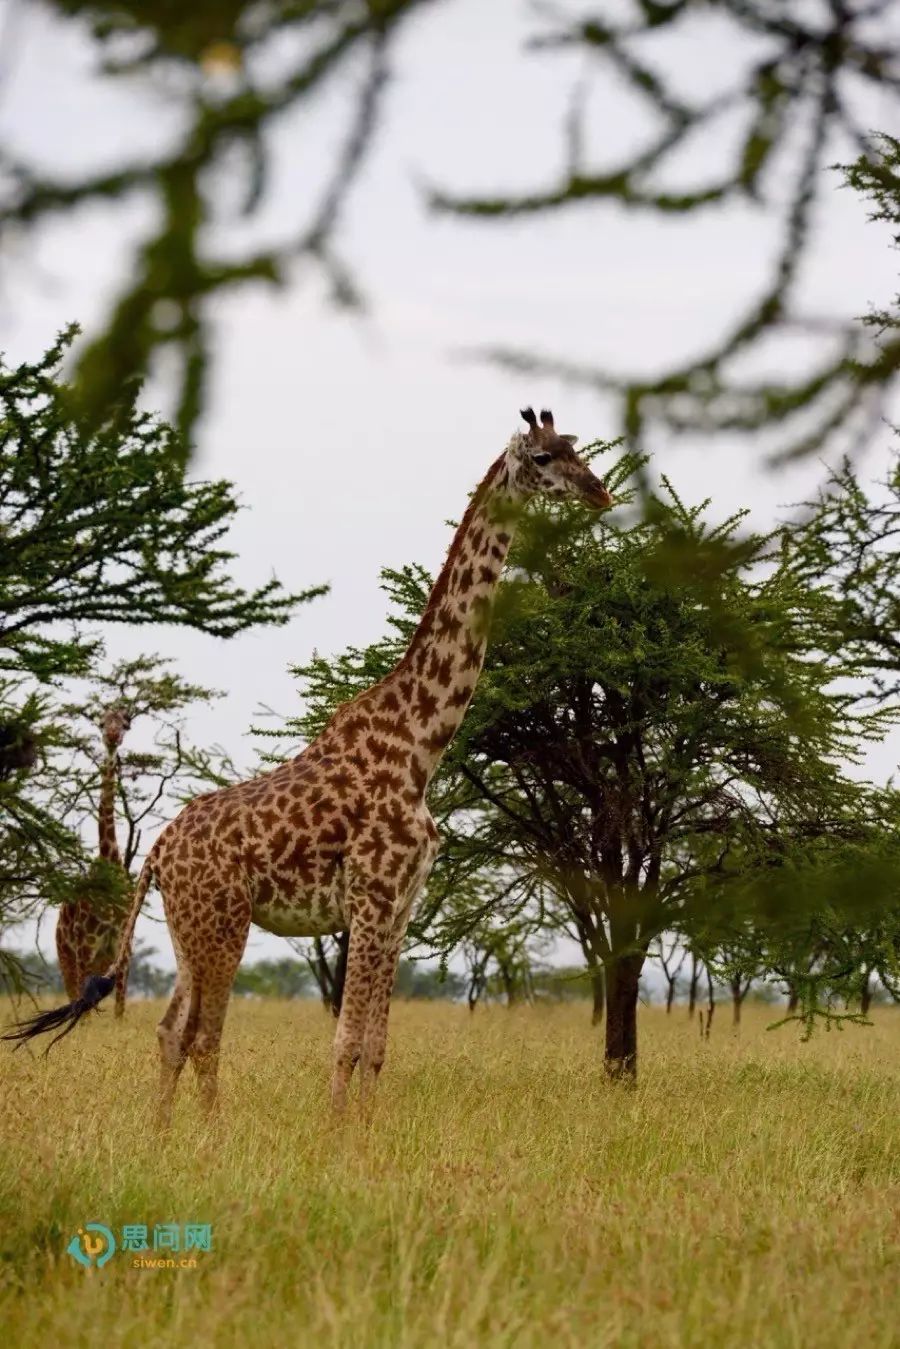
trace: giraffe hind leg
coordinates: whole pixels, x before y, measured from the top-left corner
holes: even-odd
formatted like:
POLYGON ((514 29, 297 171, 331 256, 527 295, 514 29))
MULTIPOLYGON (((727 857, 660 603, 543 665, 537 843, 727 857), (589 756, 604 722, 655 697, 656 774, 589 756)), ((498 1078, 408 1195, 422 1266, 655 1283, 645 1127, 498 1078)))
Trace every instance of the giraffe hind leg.
MULTIPOLYGON (((197 1077, 201 1106, 208 1115, 216 1108, 218 1089, 218 1069, 221 1038, 234 979, 243 954, 246 938, 246 933, 239 949, 236 944, 227 953, 230 957, 227 969, 221 966, 214 974, 203 977, 199 992, 199 1007, 195 1034, 188 1048, 188 1054, 197 1077)), ((226 954, 220 950, 216 954, 220 960, 226 954)))
POLYGON ((248 894, 233 890, 212 890, 194 896, 190 907, 173 902, 165 906, 174 944, 179 954, 179 965, 190 985, 190 1013, 184 1024, 184 1032, 179 1042, 179 1063, 189 1058, 197 1076, 201 1105, 207 1113, 213 1112, 217 1097, 219 1047, 233 982, 249 936, 251 907, 248 894), (212 918, 211 924, 201 921, 208 915, 212 918))
POLYGON ((169 1005, 157 1029, 160 1052, 160 1081, 158 1111, 158 1124, 163 1131, 170 1126, 176 1087, 196 1031, 199 1006, 199 999, 188 970, 180 964, 176 981, 169 1005))
POLYGON ((56 938, 57 960, 68 999, 73 1002, 80 994, 82 981, 76 947, 77 935, 75 928, 75 915, 70 905, 62 905, 57 921, 56 938))

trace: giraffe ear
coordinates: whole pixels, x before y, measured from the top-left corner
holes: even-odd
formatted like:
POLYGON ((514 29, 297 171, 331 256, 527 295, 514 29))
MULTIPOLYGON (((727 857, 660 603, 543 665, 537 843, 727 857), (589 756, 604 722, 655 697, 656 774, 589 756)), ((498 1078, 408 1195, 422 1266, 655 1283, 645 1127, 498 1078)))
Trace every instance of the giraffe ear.
POLYGON ((578 439, 577 435, 568 434, 564 434, 559 437, 565 441, 569 444, 573 446, 578 443, 578 439))

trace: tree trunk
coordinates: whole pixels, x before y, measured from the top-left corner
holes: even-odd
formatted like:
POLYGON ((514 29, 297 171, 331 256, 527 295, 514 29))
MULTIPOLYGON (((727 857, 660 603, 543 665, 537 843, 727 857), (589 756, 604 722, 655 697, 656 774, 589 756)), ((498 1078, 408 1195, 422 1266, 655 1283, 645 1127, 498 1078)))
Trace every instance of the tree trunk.
POLYGON ((692 953, 691 958, 691 972, 689 988, 689 1002, 688 1006, 689 1018, 693 1019, 696 1010, 697 992, 700 975, 699 965, 696 955, 692 953))
POLYGON ((350 933, 347 931, 339 934, 337 938, 338 948, 338 954, 333 977, 331 1003, 331 1009, 335 1018, 339 1017, 342 1005, 350 939, 350 933))
POLYGON ((473 957, 469 972, 469 983, 467 995, 467 1000, 470 1013, 474 1012, 477 1003, 481 1000, 486 988, 488 957, 483 957, 479 959, 477 953, 473 957))
POLYGON ((666 1001, 666 1011, 667 1015, 671 1013, 674 1001, 675 991, 675 980, 673 979, 668 981, 668 985, 666 1001))
POLYGON ((787 1009, 789 1014, 795 1014, 800 1002, 799 994, 799 990, 793 986, 789 986, 788 993, 788 1000, 787 1009))
MULTIPOLYGON (((711 1031, 712 1022, 715 1009, 715 996, 713 980, 711 973, 707 966, 708 1005, 704 1035, 704 1039, 709 1039, 711 1031)), ((701 1014, 701 1025, 703 1019, 701 1014)))
POLYGON ((636 1020, 639 976, 643 965, 643 955, 632 955, 618 958, 611 958, 605 965, 606 1002, 605 1069, 609 1079, 635 1081, 637 1073, 637 1027, 636 1020))
POLYGON ((871 982, 871 971, 867 970, 864 973, 860 990, 860 1007, 863 1015, 867 1015, 870 1009, 872 997, 871 982))
POLYGON ((592 973, 592 989, 593 995, 592 1018, 591 1026, 599 1026, 603 1021, 606 993, 605 977, 602 966, 598 966, 592 973))
POLYGON ((741 986, 741 979, 739 977, 731 980, 732 1005, 733 1009, 733 1027, 736 1032, 740 1029, 743 996, 741 986))
POLYGON ((316 979, 319 988, 323 1009, 326 1013, 331 1011, 333 1007, 333 980, 321 937, 316 937, 314 941, 315 961, 307 960, 316 979))

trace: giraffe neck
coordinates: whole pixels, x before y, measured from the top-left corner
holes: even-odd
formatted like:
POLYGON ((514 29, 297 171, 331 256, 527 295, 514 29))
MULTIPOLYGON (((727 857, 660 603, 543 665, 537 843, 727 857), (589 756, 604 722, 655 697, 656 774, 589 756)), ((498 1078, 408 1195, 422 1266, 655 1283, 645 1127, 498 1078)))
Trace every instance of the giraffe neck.
POLYGON ((108 750, 101 774, 101 785, 98 818, 99 834, 99 856, 101 860, 121 866, 121 856, 119 851, 116 828, 115 807, 118 776, 118 751, 114 748, 108 750))
POLYGON ((496 460, 477 489, 458 528, 441 571, 433 587, 424 614, 400 663, 383 684, 388 697, 395 697, 409 732, 415 786, 424 790, 466 712, 483 665, 491 603, 511 544, 512 530, 507 462, 505 453, 496 460))

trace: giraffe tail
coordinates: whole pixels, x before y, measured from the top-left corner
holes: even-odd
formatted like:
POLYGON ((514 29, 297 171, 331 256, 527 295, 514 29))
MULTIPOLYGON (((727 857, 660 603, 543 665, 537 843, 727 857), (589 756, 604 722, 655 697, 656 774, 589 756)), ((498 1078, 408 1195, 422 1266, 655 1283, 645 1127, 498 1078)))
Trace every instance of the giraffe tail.
POLYGON ((137 920, 153 877, 152 854, 145 862, 138 879, 130 912, 122 932, 115 962, 104 975, 91 975, 85 980, 79 997, 67 1004, 35 1015, 17 1023, 0 1036, 1 1040, 16 1042, 16 1049, 34 1037, 53 1031, 58 1031, 47 1047, 45 1054, 59 1040, 69 1034, 87 1013, 98 1008, 100 1002, 112 992, 120 980, 124 988, 130 961, 132 940, 137 920))

